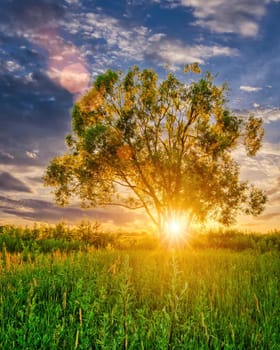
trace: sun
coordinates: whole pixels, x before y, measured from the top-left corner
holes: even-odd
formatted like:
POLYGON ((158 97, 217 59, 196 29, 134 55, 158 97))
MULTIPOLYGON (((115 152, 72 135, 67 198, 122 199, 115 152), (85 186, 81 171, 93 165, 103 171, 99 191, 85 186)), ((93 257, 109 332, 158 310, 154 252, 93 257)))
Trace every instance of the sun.
POLYGON ((166 229, 168 230, 170 235, 175 236, 179 236, 183 229, 183 227, 182 223, 178 220, 174 219, 169 220, 171 221, 167 221, 166 225, 166 229))
POLYGON ((188 221, 185 216, 179 215, 175 215, 175 214, 168 218, 165 222, 164 227, 164 231, 166 239, 170 242, 174 242, 178 243, 184 240, 188 226, 188 221))

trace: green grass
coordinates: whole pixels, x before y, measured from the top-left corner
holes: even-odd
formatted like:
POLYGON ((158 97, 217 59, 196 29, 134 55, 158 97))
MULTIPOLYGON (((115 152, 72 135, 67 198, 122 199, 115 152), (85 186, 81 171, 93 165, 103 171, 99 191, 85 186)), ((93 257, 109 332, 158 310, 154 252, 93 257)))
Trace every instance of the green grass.
POLYGON ((22 253, 11 254, 4 251, 2 255, 2 268, 0 272, 0 349, 134 349, 269 349, 280 349, 280 307, 279 286, 280 257, 277 251, 262 253, 252 250, 238 252, 222 249, 205 249, 186 249, 174 251, 158 250, 94 250, 86 252, 39 254, 22 259, 22 253))

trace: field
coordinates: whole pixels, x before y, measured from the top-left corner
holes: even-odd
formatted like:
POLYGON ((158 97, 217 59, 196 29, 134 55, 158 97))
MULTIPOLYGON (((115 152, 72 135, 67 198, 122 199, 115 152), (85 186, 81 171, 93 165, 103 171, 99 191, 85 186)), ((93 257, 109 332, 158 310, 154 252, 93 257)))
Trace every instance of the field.
MULTIPOLYGON (((280 349, 280 277, 279 232, 268 237, 248 236, 234 233, 212 235, 198 239, 181 249, 168 249, 157 245, 151 240, 136 245, 135 239, 124 243, 124 237, 118 237, 118 243, 109 236, 103 236, 103 247, 96 249, 96 237, 91 243, 85 237, 85 242, 70 240, 65 230, 56 238, 42 237, 42 229, 31 230, 2 227, 0 236, 2 247, 0 265, 0 349, 169 349, 280 349)), ((49 230, 49 236, 57 231, 49 230)))

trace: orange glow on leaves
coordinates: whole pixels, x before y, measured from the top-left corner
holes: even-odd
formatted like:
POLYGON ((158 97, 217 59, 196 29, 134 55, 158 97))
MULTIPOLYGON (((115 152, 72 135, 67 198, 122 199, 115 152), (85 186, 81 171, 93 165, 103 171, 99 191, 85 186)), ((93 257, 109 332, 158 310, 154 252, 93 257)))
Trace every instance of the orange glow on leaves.
POLYGON ((123 145, 119 147, 117 151, 117 155, 120 160, 128 160, 130 159, 132 155, 132 151, 130 146, 128 145, 123 145))

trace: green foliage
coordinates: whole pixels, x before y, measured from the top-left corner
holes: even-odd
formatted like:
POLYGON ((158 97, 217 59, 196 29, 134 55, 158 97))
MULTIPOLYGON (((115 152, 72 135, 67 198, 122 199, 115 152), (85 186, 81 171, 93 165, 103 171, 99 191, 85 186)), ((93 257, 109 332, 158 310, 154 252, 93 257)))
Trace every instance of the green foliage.
MULTIPOLYGON (((259 254, 254 251, 239 253, 215 249, 216 250, 181 250, 169 252, 165 250, 147 251, 97 251, 93 253, 74 253, 67 256, 62 254, 38 255, 35 260, 28 260, 23 264, 9 263, 9 256, 6 252, 7 265, 0 275, 0 348, 4 350, 37 349, 145 349, 153 350, 166 349, 246 349, 250 350, 277 349, 280 342, 280 325, 279 272, 280 264, 279 253, 259 254)), ((18 257, 10 256, 11 260, 18 257)))
POLYGON ((118 78, 118 74, 115 72, 109 69, 103 74, 99 75, 96 79, 94 83, 94 87, 98 90, 105 90, 106 93, 111 93, 113 90, 114 84, 117 82, 118 78))
POLYGON ((240 251, 249 250, 254 251, 259 253, 280 252, 280 232, 278 231, 272 232, 268 234, 244 233, 232 230, 227 230, 225 231, 210 231, 206 233, 202 234, 197 234, 193 235, 190 241, 190 246, 196 249, 207 249, 211 248, 216 249, 228 249, 234 251, 240 251))
MULTIPOLYGON (((84 120, 82 116, 82 112, 78 105, 74 105, 74 107, 72 113, 72 121, 73 129, 77 135, 81 136, 84 129, 84 120)), ((72 140, 71 135, 68 135, 66 140, 70 141, 71 140, 72 140)), ((70 143, 72 147, 72 142, 70 143)), ((69 144, 69 142, 66 143, 69 144)))
POLYGON ((101 229, 99 223, 83 222, 76 226, 70 227, 63 222, 53 226, 42 225, 40 226, 35 225, 29 228, 28 227, 0 226, 0 250, 5 248, 9 253, 25 252, 34 256, 39 253, 47 253, 54 252, 58 250, 62 252, 81 251, 85 251, 91 248, 97 248, 95 249, 105 248, 115 242, 118 236, 117 234, 104 233, 101 229))

